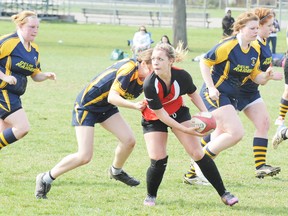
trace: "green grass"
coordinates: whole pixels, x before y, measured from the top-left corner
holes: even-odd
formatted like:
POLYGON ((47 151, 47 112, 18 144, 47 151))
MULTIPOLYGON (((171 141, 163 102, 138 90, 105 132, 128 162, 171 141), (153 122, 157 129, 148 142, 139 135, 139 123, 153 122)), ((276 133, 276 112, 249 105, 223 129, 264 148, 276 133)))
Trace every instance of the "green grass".
MULTIPOLYGON (((114 151, 117 141, 112 135, 97 125, 95 131, 94 157, 90 164, 67 173, 54 182, 48 200, 36 200, 34 196, 35 178, 38 173, 49 170, 66 155, 75 152, 77 148, 74 130, 70 125, 71 119, 71 113, 76 95, 91 78, 112 63, 109 59, 110 54, 114 48, 119 48, 129 52, 127 41, 134 33, 135 27, 96 25, 59 24, 42 23, 37 41, 40 47, 42 67, 43 71, 53 71, 57 73, 57 82, 49 81, 41 83, 36 83, 30 80, 26 94, 21 98, 31 124, 31 130, 27 136, 10 146, 1 150, 0 175, 0 215, 125 215, 242 215, 260 216, 265 215, 287 215, 287 194, 286 189, 288 181, 288 166, 285 142, 275 151, 269 145, 268 158, 268 163, 281 166, 282 172, 276 177, 259 180, 254 177, 254 166, 252 148, 253 126, 242 113, 240 115, 246 130, 245 136, 239 144, 232 148, 223 152, 216 160, 226 186, 230 190, 239 197, 240 203, 232 208, 223 205, 213 187, 189 186, 182 183, 182 177, 188 168, 190 159, 172 133, 170 134, 168 147, 169 161, 166 173, 160 187, 157 206, 153 208, 144 207, 142 203, 146 193, 145 176, 149 161, 144 142, 140 122, 141 116, 139 112, 126 109, 121 109, 122 114, 132 127, 137 139, 137 145, 125 166, 125 170, 141 180, 142 184, 133 189, 107 178, 107 169, 112 162, 114 151), (64 43, 57 43, 60 39, 64 43)), ((201 87, 202 81, 198 64, 190 60, 212 47, 221 38, 221 29, 196 29, 188 28, 188 43, 191 50, 183 63, 176 65, 184 68, 191 73, 197 86, 201 87)), ((273 122, 278 113, 278 105, 285 81, 271 82, 260 89, 271 116, 271 129, 269 135, 271 139, 275 131, 273 122)), ((151 28, 154 40, 158 41, 163 34, 173 35, 170 28, 151 28)), ((14 25, 9 22, 0 21, 0 35, 14 31, 14 25)), ((279 32, 277 52, 284 52, 286 48, 285 36, 284 32, 279 32)), ((187 101, 192 113, 196 112, 195 108, 187 101)), ((280 67, 276 71, 282 71, 280 67)))

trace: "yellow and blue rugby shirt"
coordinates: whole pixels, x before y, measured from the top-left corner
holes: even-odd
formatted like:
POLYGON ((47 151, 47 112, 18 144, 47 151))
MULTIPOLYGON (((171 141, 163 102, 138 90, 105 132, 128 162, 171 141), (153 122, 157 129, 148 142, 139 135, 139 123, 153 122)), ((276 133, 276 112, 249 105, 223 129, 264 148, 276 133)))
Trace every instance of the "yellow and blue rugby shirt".
POLYGON ((236 97, 239 93, 239 87, 245 83, 249 77, 253 80, 261 71, 259 68, 260 62, 259 60, 260 50, 251 44, 247 50, 242 49, 239 43, 237 36, 233 36, 224 40, 215 46, 209 51, 205 55, 203 61, 207 66, 211 67, 211 73, 214 84, 217 89, 228 96, 236 97))
POLYGON ((75 101, 75 105, 78 109, 82 110, 86 110, 94 112, 105 112, 110 109, 115 106, 111 104, 107 100, 110 89, 114 90, 120 93, 121 96, 126 99, 132 100, 138 97, 143 91, 143 81, 140 80, 138 72, 138 63, 133 59, 124 59, 117 62, 103 71, 92 79, 88 85, 82 90, 75 101))
MULTIPOLYGON (((272 63, 272 53, 269 45, 267 42, 267 40, 261 40, 260 38, 256 38, 258 39, 252 42, 252 43, 255 48, 259 50, 260 54, 259 58, 260 60, 260 67, 261 71, 265 72, 269 67, 272 63)), ((258 87, 259 85, 255 83, 250 79, 248 79, 241 87, 240 92, 241 90, 241 94, 245 94, 247 93, 249 94, 258 92, 258 87)))
POLYGON ((17 80, 17 85, 10 85, 4 81, 0 80, 0 90, 6 90, 17 95, 21 95, 25 93, 27 84, 27 76, 35 76, 36 74, 41 72, 38 47, 35 43, 31 43, 30 49, 26 49, 22 43, 17 33, 16 32, 11 34, 2 36, 0 39, 0 70, 7 75, 13 75, 17 80))

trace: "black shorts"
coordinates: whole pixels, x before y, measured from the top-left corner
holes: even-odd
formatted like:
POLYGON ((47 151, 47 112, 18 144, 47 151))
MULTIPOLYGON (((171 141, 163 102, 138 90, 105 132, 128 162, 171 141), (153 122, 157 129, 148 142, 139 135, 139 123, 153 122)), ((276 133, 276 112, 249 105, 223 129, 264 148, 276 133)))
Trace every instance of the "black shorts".
MULTIPOLYGON (((162 132, 168 132, 168 127, 166 124, 159 120, 148 121, 143 118, 142 119, 142 123, 141 121, 143 132, 144 134, 149 132, 153 132, 157 131, 162 132)), ((190 112, 188 107, 182 106, 178 111, 171 115, 169 116, 171 117, 179 123, 181 123, 190 120, 191 118, 190 112)))

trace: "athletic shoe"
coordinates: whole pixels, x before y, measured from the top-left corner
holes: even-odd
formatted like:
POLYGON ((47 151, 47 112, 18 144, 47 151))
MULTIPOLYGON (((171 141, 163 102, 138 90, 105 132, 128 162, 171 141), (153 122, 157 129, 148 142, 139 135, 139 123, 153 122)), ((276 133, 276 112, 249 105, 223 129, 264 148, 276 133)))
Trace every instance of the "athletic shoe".
POLYGON ((122 182, 126 184, 127 185, 132 186, 136 186, 140 184, 140 181, 130 176, 123 170, 122 170, 120 174, 116 175, 113 175, 111 167, 109 169, 109 175, 110 179, 114 179, 122 182))
POLYGON ((273 148, 276 149, 277 149, 278 146, 284 139, 287 127, 283 126, 285 127, 282 127, 278 130, 277 131, 272 140, 273 148))
POLYGON ((275 125, 280 126, 284 125, 284 121, 285 121, 283 117, 279 116, 275 121, 275 125))
POLYGON ((41 173, 37 175, 36 180, 35 197, 38 199, 47 199, 47 196, 46 196, 48 192, 49 192, 51 188, 51 184, 49 184, 43 181, 43 177, 45 174, 46 173, 41 173))
POLYGON ((144 200, 143 204, 146 206, 155 206, 156 204, 156 197, 148 195, 147 196, 144 200))
POLYGON ((268 165, 264 164, 266 165, 264 165, 258 169, 256 169, 255 174, 256 177, 259 178, 263 178, 267 176, 271 176, 271 177, 278 174, 281 170, 281 168, 279 167, 275 167, 268 165))
POLYGON ((225 205, 233 206, 235 204, 239 202, 237 197, 236 197, 232 194, 229 192, 225 192, 221 197, 221 199, 225 205))
POLYGON ((187 184, 194 185, 206 185, 204 186, 210 185, 210 183, 206 181, 204 181, 199 177, 196 175, 189 176, 189 177, 185 174, 183 178, 184 178, 183 182, 187 184))

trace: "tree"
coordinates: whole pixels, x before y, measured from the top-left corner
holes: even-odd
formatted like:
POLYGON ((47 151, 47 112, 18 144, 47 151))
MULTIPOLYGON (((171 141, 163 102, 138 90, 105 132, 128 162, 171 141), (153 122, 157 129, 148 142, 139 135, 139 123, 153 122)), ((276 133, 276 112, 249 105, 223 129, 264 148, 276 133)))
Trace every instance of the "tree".
POLYGON ((183 46, 184 48, 188 47, 187 38, 186 19, 186 0, 173 0, 173 45, 176 46, 179 41, 183 41, 183 46))

